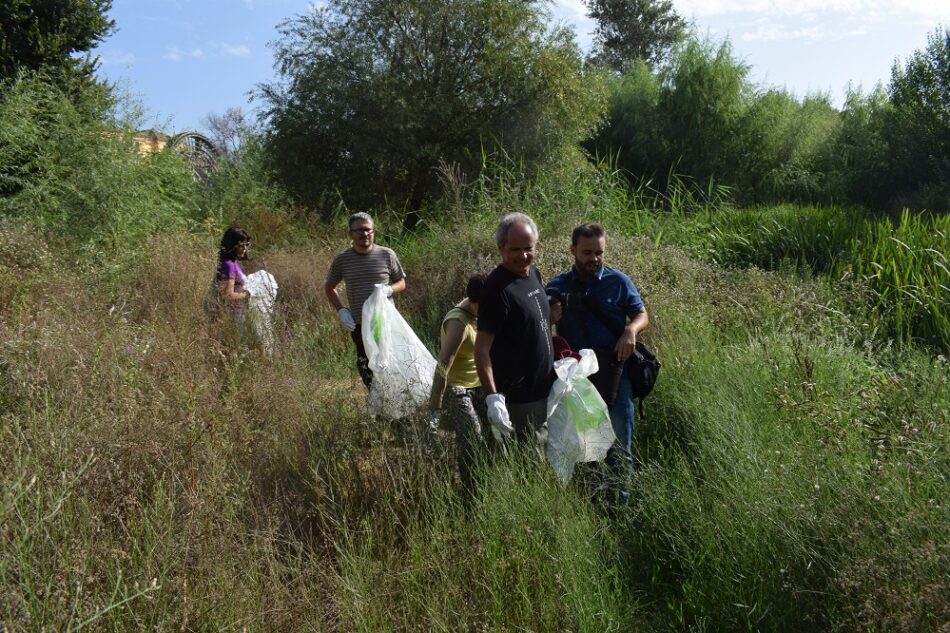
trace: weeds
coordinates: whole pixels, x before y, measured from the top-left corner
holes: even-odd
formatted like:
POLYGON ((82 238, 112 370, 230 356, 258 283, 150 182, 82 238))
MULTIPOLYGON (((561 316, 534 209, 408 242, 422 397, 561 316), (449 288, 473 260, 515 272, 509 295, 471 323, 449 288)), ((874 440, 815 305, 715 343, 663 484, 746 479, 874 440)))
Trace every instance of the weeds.
MULTIPOLYGON (((501 169, 450 202, 465 208, 446 219, 427 218, 427 230, 408 234, 380 214, 381 239, 399 251, 409 279, 397 306, 433 348, 441 315, 459 297, 467 275, 496 265, 491 235, 499 214, 518 208, 534 214, 542 225, 539 264, 546 279, 570 266, 568 229, 583 219, 605 221, 610 232, 608 263, 631 274, 645 298, 653 324, 645 334, 664 362, 664 374, 636 427, 637 469, 629 511, 607 518, 590 505, 580 487, 562 488, 543 465, 527 455, 484 463, 474 497, 461 495, 448 440, 426 459, 396 443, 390 430, 363 416, 365 393, 353 367, 352 351, 321 291, 329 258, 343 246, 341 228, 320 226, 306 242, 272 222, 269 245, 247 268, 266 265, 279 281, 280 350, 274 357, 227 349, 200 310, 214 268, 215 220, 191 233, 170 229, 143 238, 139 254, 110 285, 63 241, 19 216, 0 221, 0 581, 0 624, 30 630, 501 630, 908 631, 940 629, 950 618, 946 516, 950 367, 911 345, 891 349, 871 333, 857 300, 820 280, 708 262, 778 266, 806 252, 792 267, 831 271, 851 257, 838 246, 847 243, 887 270, 888 300, 926 285, 945 263, 938 220, 908 217, 864 242, 842 242, 855 226, 815 211, 794 224, 791 207, 766 218, 720 205, 715 213, 702 210, 718 190, 681 196, 667 211, 645 190, 631 196, 604 172, 589 170, 527 181, 501 169)), ((853 265, 854 297, 878 268, 853 265)), ((900 318, 919 328, 912 311, 900 318)))

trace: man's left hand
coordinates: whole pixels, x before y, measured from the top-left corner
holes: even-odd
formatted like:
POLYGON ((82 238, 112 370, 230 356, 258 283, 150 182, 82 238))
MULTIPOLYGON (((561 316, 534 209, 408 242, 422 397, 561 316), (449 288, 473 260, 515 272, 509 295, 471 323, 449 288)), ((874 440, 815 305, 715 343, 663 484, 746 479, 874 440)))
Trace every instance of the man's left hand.
POLYGON ((635 350, 636 346, 636 333, 626 327, 615 345, 614 351, 618 360, 622 362, 626 360, 635 350))

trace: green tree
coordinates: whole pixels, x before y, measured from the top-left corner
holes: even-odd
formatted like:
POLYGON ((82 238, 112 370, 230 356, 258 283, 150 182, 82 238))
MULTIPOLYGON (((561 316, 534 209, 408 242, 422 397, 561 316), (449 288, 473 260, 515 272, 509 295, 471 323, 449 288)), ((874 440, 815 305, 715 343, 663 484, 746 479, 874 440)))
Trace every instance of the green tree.
POLYGON ((591 59, 597 65, 608 67, 619 73, 624 72, 631 63, 641 60, 654 68, 668 57, 673 47, 685 37, 688 25, 675 11, 671 0, 585 0, 589 17, 595 21, 594 44, 591 59))
POLYGON ((753 94, 753 87, 748 80, 748 66, 735 58, 728 40, 718 44, 710 41, 690 40, 675 53, 670 63, 661 70, 662 88, 659 97, 658 106, 663 118, 662 134, 667 147, 666 153, 672 160, 674 170, 702 181, 710 178, 729 183, 734 182, 740 160, 742 123, 753 94))
POLYGON ((789 138, 796 133, 792 124, 800 106, 796 99, 786 91, 781 89, 770 89, 755 95, 742 120, 740 141, 742 146, 739 156, 740 161, 736 184, 746 199, 764 197, 763 185, 767 178, 782 166, 787 157, 787 146, 789 138))
POLYGON ((455 164, 471 175, 482 164, 482 152, 498 149, 531 165, 584 138, 599 123, 605 100, 600 89, 582 74, 582 60, 571 30, 552 24, 543 2, 519 0, 331 0, 324 6, 284 22, 279 28, 281 38, 273 44, 280 81, 260 87, 268 133, 268 147, 284 180, 306 203, 315 203, 327 192, 339 191, 348 205, 365 207, 385 200, 418 209, 427 196, 437 190, 439 164, 455 164))
POLYGON ((89 52, 115 30, 114 21, 105 15, 111 8, 112 0, 3 0, 0 12, 0 79, 10 79, 22 70, 43 70, 73 91, 96 83, 93 76, 97 60, 89 52))
POLYGON ((659 134, 662 117, 658 107, 660 80, 643 61, 637 61, 628 68, 624 74, 609 80, 609 106, 606 125, 602 126, 594 137, 584 144, 587 150, 599 158, 609 158, 629 174, 642 179, 652 178, 659 172, 664 175, 668 169, 663 140, 659 134))
POLYGON ((947 211, 950 194, 950 29, 938 29, 928 37, 928 45, 924 50, 915 52, 902 68, 895 61, 889 87, 889 94, 893 108, 891 124, 886 129, 896 181, 894 192, 902 204, 912 201, 929 206, 940 205, 939 211, 947 211))
POLYGON ((893 107, 884 89, 880 85, 868 94, 856 89, 849 90, 841 114, 841 125, 835 137, 829 154, 835 157, 837 162, 828 176, 838 181, 838 188, 842 189, 850 200, 872 206, 882 206, 892 194, 894 183, 894 177, 890 157, 891 153, 886 140, 886 130, 892 117, 893 107))

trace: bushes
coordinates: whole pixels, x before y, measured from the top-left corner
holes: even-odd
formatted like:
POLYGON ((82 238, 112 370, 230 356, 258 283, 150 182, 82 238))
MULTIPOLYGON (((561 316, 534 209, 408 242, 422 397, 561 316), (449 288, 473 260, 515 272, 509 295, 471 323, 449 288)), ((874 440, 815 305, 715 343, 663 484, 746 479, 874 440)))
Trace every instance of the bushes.
POLYGON ((950 84, 950 27, 938 29, 928 36, 927 47, 912 54, 902 69, 896 62, 892 70, 889 93, 893 108, 885 131, 892 157, 889 162, 890 170, 889 176, 895 180, 895 194, 917 198, 915 206, 946 213, 950 198, 950 84))
POLYGON ((665 187, 665 174, 677 173, 697 181, 701 189, 710 180, 732 186, 739 202, 859 203, 889 210, 908 208, 947 212, 950 153, 950 120, 945 109, 950 30, 939 30, 929 37, 927 47, 893 70, 888 92, 879 89, 867 95, 851 90, 841 111, 832 106, 827 95, 806 95, 801 101, 782 89, 755 87, 748 79, 748 68, 733 56, 728 42, 690 40, 676 50, 667 64, 653 73, 643 65, 631 67, 623 78, 610 83, 610 108, 606 124, 586 145, 597 157, 617 156, 619 166, 628 170, 635 181, 659 179, 659 189, 665 187))
MULTIPOLYGON (((550 20, 544 2, 450 0, 439 5, 417 1, 363 0, 347 2, 335 1, 284 22, 274 46, 279 80, 261 88, 268 125, 266 133, 270 155, 283 183, 308 205, 326 208, 338 192, 348 205, 364 209, 387 201, 415 212, 438 191, 437 166, 447 161, 471 175, 477 174, 480 148, 487 145, 509 152, 529 164, 541 164, 592 131, 601 117, 603 97, 598 84, 583 74, 581 55, 569 30, 550 20)), ((418 218, 412 212, 406 216, 411 226, 418 218)))
POLYGON ((77 107, 73 101, 39 75, 23 74, 0 90, 0 216, 28 219, 48 231, 69 239, 76 251, 108 256, 101 261, 121 261, 143 251, 146 235, 180 225, 197 215, 196 186, 184 161, 170 151, 143 158, 136 153, 128 129, 106 124, 108 117, 107 103, 100 103, 94 116, 87 115, 87 107, 77 107))

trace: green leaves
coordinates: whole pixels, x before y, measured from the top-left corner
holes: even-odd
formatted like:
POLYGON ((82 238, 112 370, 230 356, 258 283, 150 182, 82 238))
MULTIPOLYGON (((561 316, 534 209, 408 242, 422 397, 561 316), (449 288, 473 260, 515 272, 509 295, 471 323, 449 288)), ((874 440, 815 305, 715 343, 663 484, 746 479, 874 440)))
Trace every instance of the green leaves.
POLYGON ((482 147, 499 148, 533 165, 568 143, 579 141, 593 130, 602 112, 603 91, 589 88, 581 70, 581 59, 571 32, 550 23, 542 2, 453 0, 439 4, 426 0, 335 0, 311 13, 288 20, 280 28, 281 38, 273 44, 281 81, 260 87, 269 129, 269 147, 284 179, 306 203, 314 204, 334 189, 339 189, 348 205, 369 206, 385 200, 414 209, 438 189, 437 168, 440 162, 459 165, 465 173, 478 173, 482 147))
POLYGON ((0 79, 12 78, 21 70, 36 70, 45 69, 59 75, 60 86, 89 87, 96 82, 92 75, 96 61, 89 56, 89 52, 115 29, 114 21, 106 16, 113 0, 46 0, 40 3, 23 0, 8 0, 0 13, 0 79), (86 57, 79 57, 76 53, 86 53, 86 57))
POLYGON ((585 0, 589 17, 596 22, 594 50, 591 59, 594 63, 619 73, 624 71, 634 63, 639 61, 654 67, 668 57, 674 46, 686 36, 687 24, 676 12, 671 0, 585 0))

